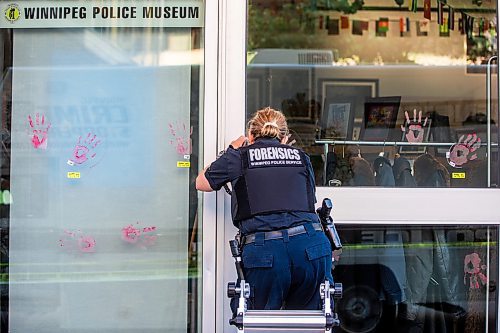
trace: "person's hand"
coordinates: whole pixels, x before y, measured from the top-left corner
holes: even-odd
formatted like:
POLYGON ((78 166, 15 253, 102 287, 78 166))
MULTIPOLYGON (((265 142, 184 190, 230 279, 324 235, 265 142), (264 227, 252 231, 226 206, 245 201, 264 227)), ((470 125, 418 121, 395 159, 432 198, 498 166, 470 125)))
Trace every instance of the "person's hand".
POLYGON ((237 149, 243 146, 248 144, 248 138, 244 136, 240 136, 240 137, 230 143, 231 146, 235 149, 237 149))
POLYGON ((409 115, 405 110, 406 126, 401 125, 401 129, 405 136, 408 142, 413 143, 419 143, 423 142, 424 136, 424 127, 426 126, 428 119, 427 117, 426 117, 422 126, 422 111, 419 111, 418 116, 418 122, 417 119, 417 114, 416 109, 414 109, 413 116, 413 121, 411 121, 409 115), (405 127, 408 126, 408 128, 405 127))
POLYGON ((281 141, 281 144, 284 144, 292 146, 292 145, 297 142, 296 141, 295 139, 290 140, 291 136, 292 135, 287 135, 283 137, 281 141))

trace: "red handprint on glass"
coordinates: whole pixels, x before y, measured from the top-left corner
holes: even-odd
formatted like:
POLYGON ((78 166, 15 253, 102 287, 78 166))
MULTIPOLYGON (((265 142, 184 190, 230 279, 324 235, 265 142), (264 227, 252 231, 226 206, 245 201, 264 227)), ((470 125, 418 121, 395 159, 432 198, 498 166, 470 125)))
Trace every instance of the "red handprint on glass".
POLYGON ((50 123, 46 124, 45 116, 42 113, 41 117, 37 112, 34 121, 31 115, 28 115, 28 121, 32 132, 31 135, 31 143, 35 149, 46 149, 48 141, 48 132, 50 128, 50 123))
POLYGON ((174 124, 170 123, 169 128, 170 133, 173 138, 170 141, 171 144, 176 146, 176 150, 178 154, 183 155, 190 155, 192 151, 192 144, 191 137, 193 129, 192 127, 189 127, 184 124, 176 124, 174 127, 174 124))
POLYGON ((411 120, 407 111, 405 111, 405 115, 406 121, 405 126, 401 125, 401 129, 405 136, 408 142, 413 143, 419 143, 423 142, 424 136, 424 129, 427 123, 428 118, 426 117, 422 125, 422 111, 419 111, 418 116, 418 122, 417 119, 417 113, 415 108, 413 113, 413 120, 411 120))
POLYGON ((483 272, 488 267, 485 265, 481 265, 481 259, 477 253, 471 253, 473 254, 466 255, 464 261, 464 284, 467 285, 467 276, 469 279, 469 289, 478 289, 480 286, 480 281, 484 286, 487 282, 487 276, 483 272))
POLYGON ((91 236, 85 234, 79 230, 76 231, 64 230, 63 234, 59 240, 60 247, 70 252, 79 251, 77 252, 90 253, 95 252, 95 247, 96 243, 95 239, 91 236))
POLYGON ((155 244, 157 236, 153 234, 156 230, 156 226, 144 227, 140 227, 137 221, 135 226, 131 224, 121 229, 122 238, 121 236, 122 240, 128 243, 132 244, 136 244, 143 247, 151 246, 155 244))
POLYGON ((447 154, 446 154, 449 164, 454 167, 460 167, 465 164, 469 161, 477 159, 477 154, 474 152, 481 146, 481 139, 475 134, 468 134, 464 140, 465 135, 462 135, 457 143, 452 146, 447 154))
POLYGON ((95 134, 88 133, 87 137, 83 140, 81 135, 78 140, 78 141, 73 150, 72 157, 68 160, 68 164, 72 166, 76 164, 81 165, 90 160, 94 159, 96 156, 95 148, 101 143, 101 139, 100 141, 95 134))

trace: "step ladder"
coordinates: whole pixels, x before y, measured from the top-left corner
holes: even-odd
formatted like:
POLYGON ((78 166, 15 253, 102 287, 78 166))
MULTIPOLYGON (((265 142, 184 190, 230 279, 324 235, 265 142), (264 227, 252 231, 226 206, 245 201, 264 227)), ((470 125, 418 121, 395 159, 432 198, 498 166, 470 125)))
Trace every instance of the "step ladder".
POLYGON ((322 301, 322 310, 247 310, 247 300, 250 296, 250 285, 243 280, 241 280, 239 285, 233 282, 228 284, 228 297, 233 298, 238 297, 238 302, 237 315, 229 322, 237 327, 237 333, 292 332, 317 333, 331 333, 333 327, 341 325, 337 314, 332 311, 334 299, 342 298, 342 283, 335 283, 332 287, 328 280, 321 284, 320 290, 322 301))

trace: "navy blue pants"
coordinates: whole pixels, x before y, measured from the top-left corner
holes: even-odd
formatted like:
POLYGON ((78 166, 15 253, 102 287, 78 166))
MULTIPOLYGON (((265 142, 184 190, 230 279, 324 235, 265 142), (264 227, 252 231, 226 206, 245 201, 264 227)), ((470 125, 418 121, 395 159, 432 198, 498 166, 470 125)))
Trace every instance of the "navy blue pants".
POLYGON ((255 242, 243 246, 242 257, 245 278, 251 287, 251 296, 248 302, 248 309, 265 310, 276 310, 280 309, 295 310, 299 309, 312 310, 321 309, 320 286, 327 278, 333 284, 331 271, 332 265, 332 251, 330 243, 322 231, 317 231, 308 223, 305 233, 288 237, 287 232, 283 231, 283 239, 264 240, 264 233, 256 233, 255 242))

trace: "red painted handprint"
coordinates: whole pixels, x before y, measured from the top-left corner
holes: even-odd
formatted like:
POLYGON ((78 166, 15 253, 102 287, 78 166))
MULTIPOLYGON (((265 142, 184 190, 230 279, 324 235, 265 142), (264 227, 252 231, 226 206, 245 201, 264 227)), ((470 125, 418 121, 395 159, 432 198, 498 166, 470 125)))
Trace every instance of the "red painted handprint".
POLYGON ((63 248, 68 251, 77 251, 85 253, 90 253, 95 252, 95 248, 96 242, 92 236, 86 235, 79 230, 76 231, 64 230, 63 234, 59 240, 59 244, 61 248, 63 248))
POLYGON ((122 236, 122 240, 128 243, 135 244, 145 247, 154 245, 155 241, 156 243, 157 236, 152 233, 156 231, 156 226, 145 227, 141 228, 138 221, 135 226, 131 224, 121 229, 122 236))
POLYGON ((480 147, 481 143, 481 139, 474 133, 472 134, 468 134, 464 141, 465 134, 461 136, 457 144, 454 144, 446 155, 448 160, 448 162, 451 166, 459 168, 466 163, 471 160, 475 160, 477 158, 477 154, 473 153, 480 147))
POLYGON ((170 133, 173 138, 170 141, 171 144, 176 146, 176 150, 178 154, 183 155, 190 155, 192 151, 192 143, 191 138, 193 127, 189 127, 184 124, 175 124, 169 123, 169 129, 170 133))
POLYGON ((86 162, 95 158, 96 154, 94 150, 101 142, 94 133, 88 133, 87 137, 82 141, 82 136, 80 136, 77 143, 74 148, 72 158, 68 159, 68 164, 72 166, 76 164, 80 165, 86 162))
POLYGON ((28 119, 29 125, 32 131, 31 136, 31 140, 32 144, 35 149, 46 149, 48 140, 48 132, 50 128, 50 123, 46 124, 45 117, 42 113, 41 118, 38 112, 35 116, 35 120, 28 114, 28 119))
POLYGON ((469 279, 469 289, 478 289, 480 286, 480 281, 484 286, 487 282, 487 276, 483 272, 487 267, 485 264, 481 265, 481 259, 477 253, 472 253, 465 256, 464 263, 464 284, 467 284, 467 276, 469 279))
POLYGON ((401 125, 401 129, 403 133, 406 133, 405 136, 408 142, 413 143, 419 143, 423 142, 424 134, 424 129, 427 123, 428 119, 426 116, 423 124, 421 124, 422 120, 422 111, 419 111, 418 116, 418 122, 417 117, 416 109, 414 109, 414 114, 413 121, 410 120, 409 115, 407 111, 405 111, 406 122, 405 126, 401 125), (405 127, 408 126, 408 128, 405 127))

